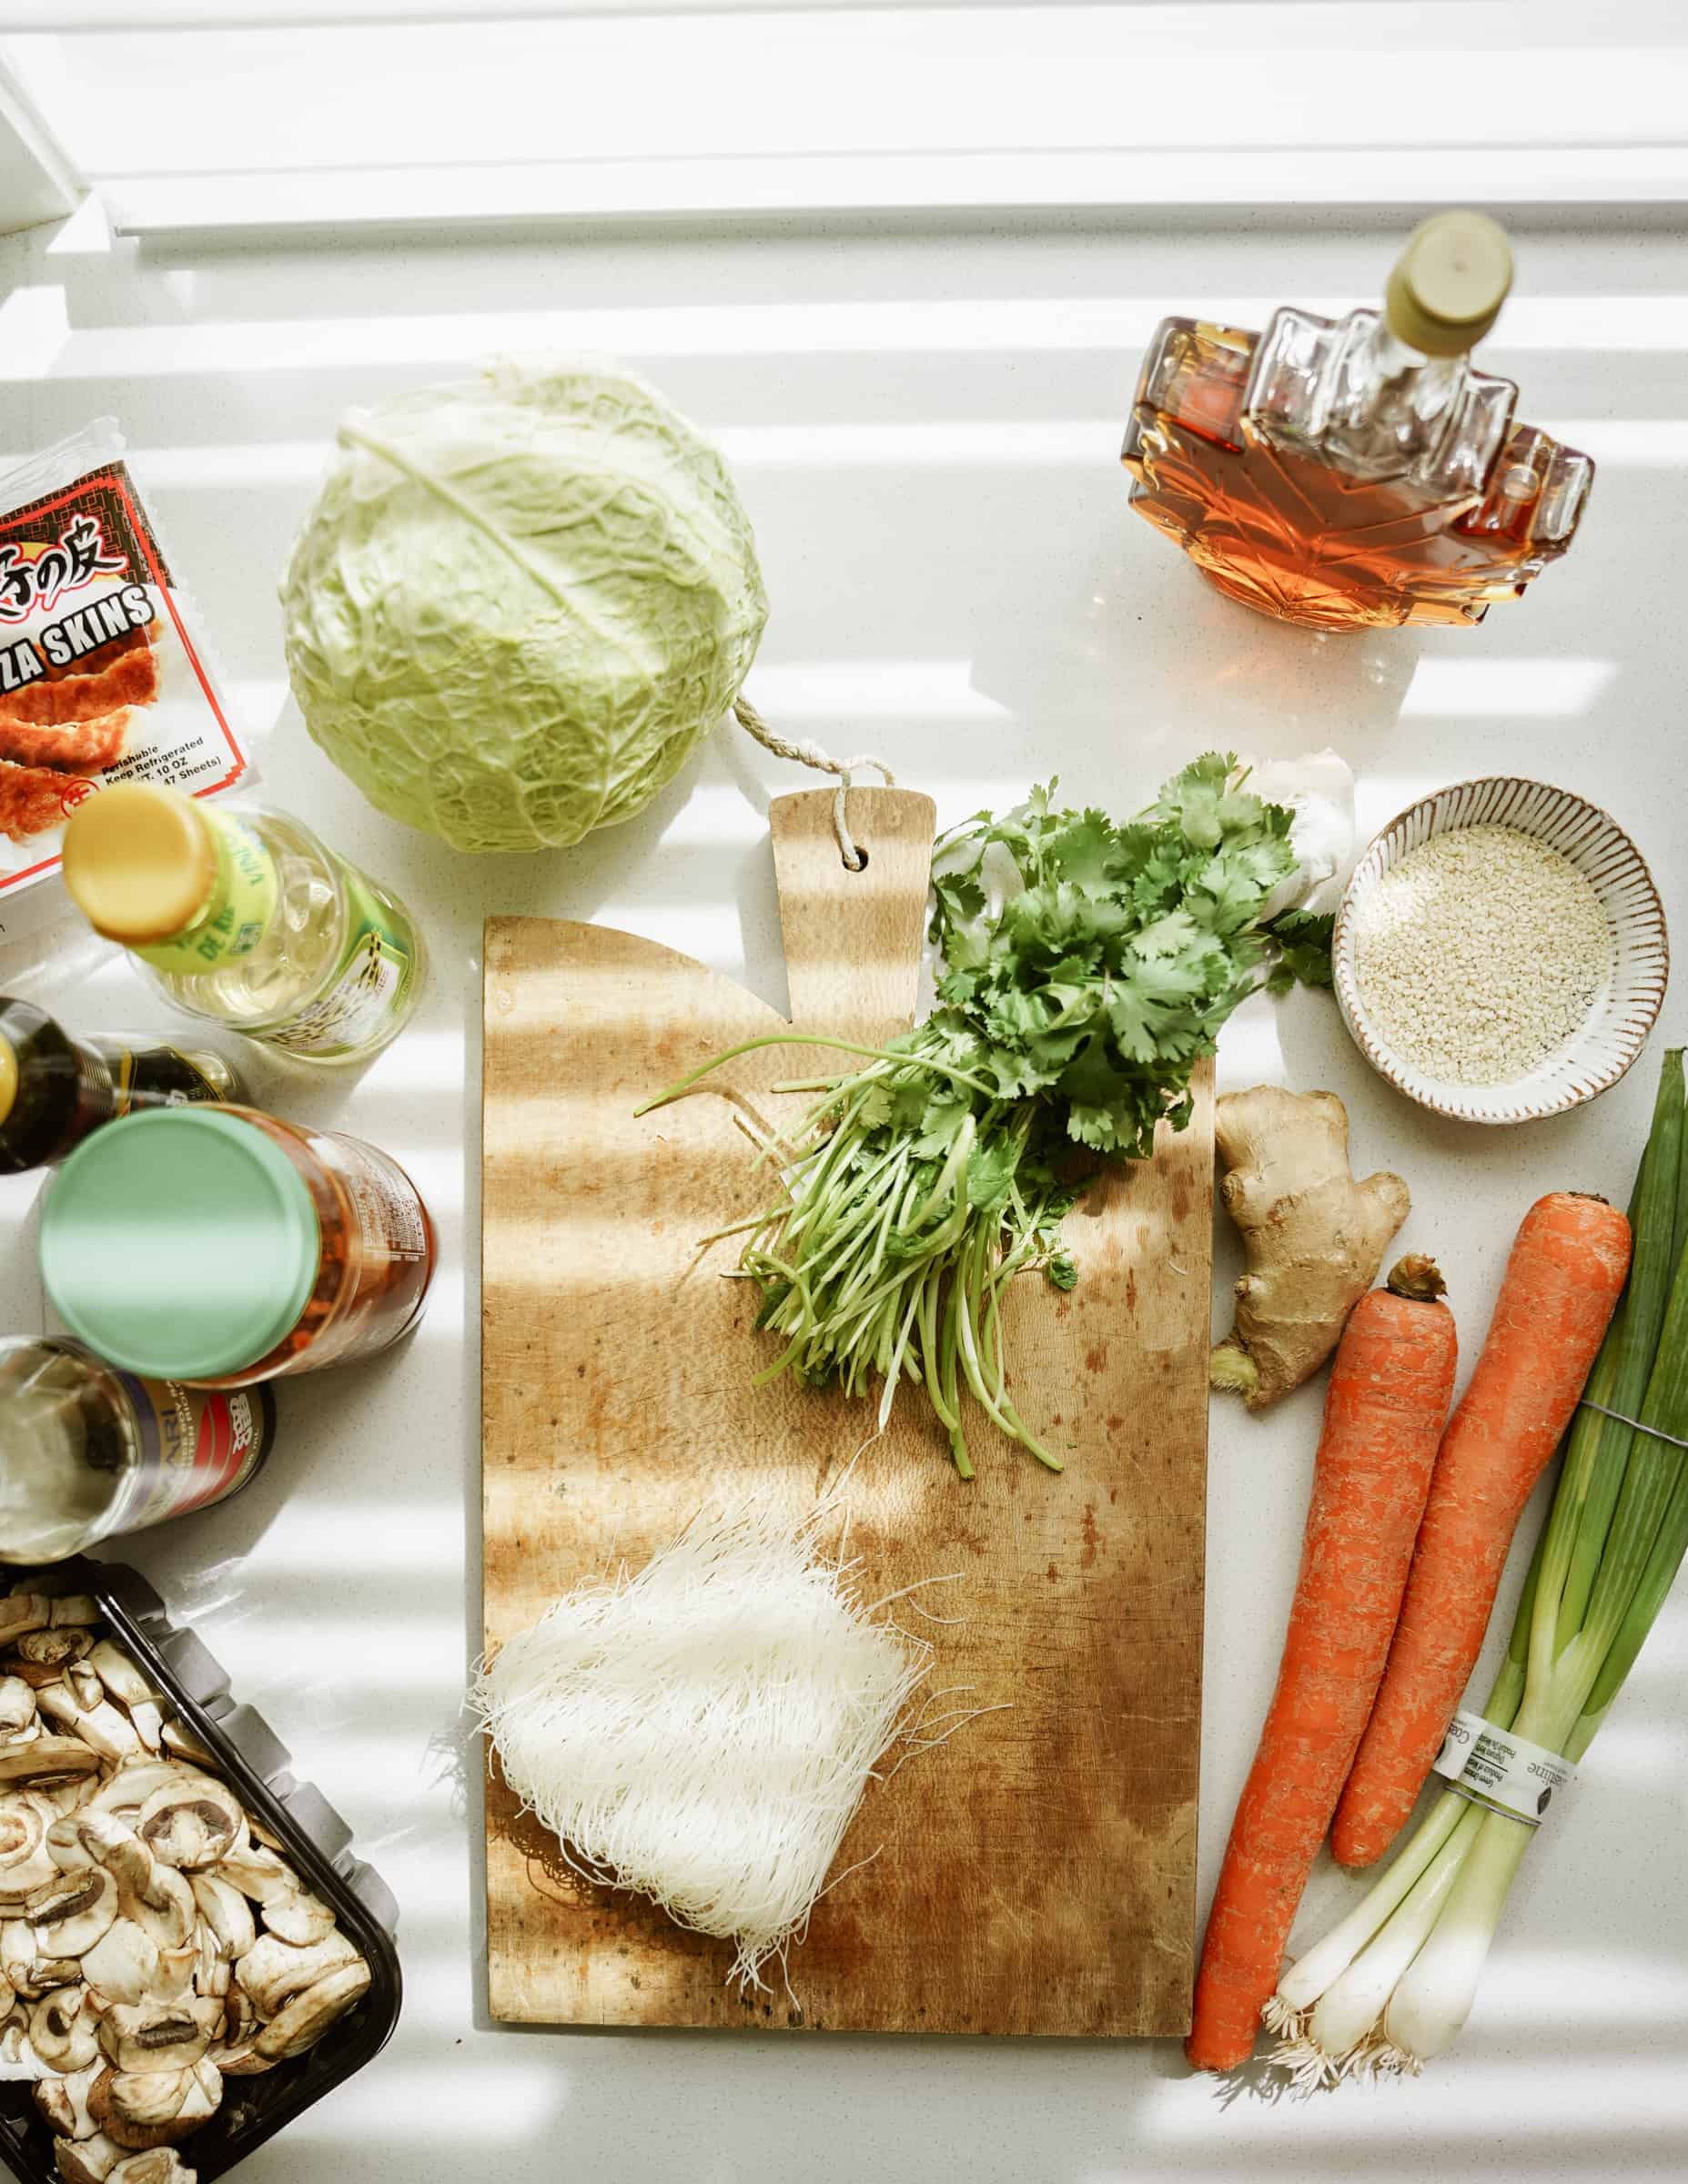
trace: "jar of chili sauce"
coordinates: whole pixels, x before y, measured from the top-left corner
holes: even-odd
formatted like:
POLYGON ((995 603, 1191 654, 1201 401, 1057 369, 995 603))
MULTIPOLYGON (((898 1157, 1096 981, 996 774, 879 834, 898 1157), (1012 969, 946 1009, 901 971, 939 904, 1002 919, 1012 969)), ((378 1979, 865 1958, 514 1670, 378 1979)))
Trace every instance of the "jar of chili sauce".
POLYGON ((131 1372, 224 1390, 371 1355, 398 1340, 419 1318, 434 1269, 438 1241, 417 1188, 395 1160, 361 1140, 231 1106, 154 1110, 109 1124, 68 1158, 47 1194, 40 1239, 44 1283, 51 1304, 72 1333, 99 1356, 131 1372))

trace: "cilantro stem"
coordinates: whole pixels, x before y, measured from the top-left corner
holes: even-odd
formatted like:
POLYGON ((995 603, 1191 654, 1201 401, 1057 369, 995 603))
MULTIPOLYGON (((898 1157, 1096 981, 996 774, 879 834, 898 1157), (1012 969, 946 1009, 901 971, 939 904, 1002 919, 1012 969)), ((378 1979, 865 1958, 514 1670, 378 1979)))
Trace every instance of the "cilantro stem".
POLYGON ((849 1053, 878 1061, 925 1069, 988 1097, 996 1097, 996 1087, 978 1077, 919 1051, 895 1051, 819 1035, 783 1031, 757 1037, 727 1048, 634 1109, 635 1118, 645 1115, 683 1095, 721 1067, 749 1053, 783 1046, 813 1046, 849 1053))

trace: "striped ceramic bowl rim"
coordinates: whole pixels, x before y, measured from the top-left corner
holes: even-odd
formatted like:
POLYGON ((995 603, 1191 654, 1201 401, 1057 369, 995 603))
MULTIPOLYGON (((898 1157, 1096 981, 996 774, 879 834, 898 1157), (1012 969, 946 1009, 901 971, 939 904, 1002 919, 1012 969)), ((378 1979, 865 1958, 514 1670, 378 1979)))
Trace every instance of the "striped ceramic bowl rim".
POLYGON ((1341 904, 1333 940, 1334 986, 1342 1018, 1363 1055, 1385 1078, 1414 1101, 1452 1118, 1491 1125, 1520 1123, 1558 1114, 1599 1096, 1620 1079, 1638 1057, 1658 1016, 1669 974, 1669 947, 1663 906, 1647 864, 1631 838, 1606 812, 1569 792, 1520 777, 1489 777, 1455 784, 1428 796, 1397 816, 1372 840, 1355 869, 1341 904), (1570 1040, 1521 1078, 1488 1085, 1461 1086, 1430 1078, 1394 1048, 1364 1007, 1355 972, 1355 932, 1361 909, 1387 871, 1435 834, 1480 824, 1506 825, 1537 837, 1566 856, 1591 883, 1613 932, 1613 966, 1584 1024, 1570 1040))

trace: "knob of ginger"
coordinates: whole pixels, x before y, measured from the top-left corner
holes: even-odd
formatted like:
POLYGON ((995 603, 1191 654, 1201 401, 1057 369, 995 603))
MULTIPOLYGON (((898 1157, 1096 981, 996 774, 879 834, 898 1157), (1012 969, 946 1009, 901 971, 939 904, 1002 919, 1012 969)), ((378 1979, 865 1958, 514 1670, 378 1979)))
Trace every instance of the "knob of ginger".
POLYGON ((1348 1164, 1348 1114, 1339 1097, 1325 1090, 1302 1094, 1266 1086, 1221 1097, 1216 1107, 1216 1140, 1226 1171, 1219 1195, 1243 1239, 1247 1271, 1238 1281, 1233 1330, 1210 1353, 1210 1386, 1242 1394, 1250 1410, 1265 1410, 1309 1378, 1333 1352, 1352 1308, 1372 1285, 1389 1245, 1411 1208, 1407 1185, 1396 1175, 1383 1171, 1357 1182, 1348 1164))

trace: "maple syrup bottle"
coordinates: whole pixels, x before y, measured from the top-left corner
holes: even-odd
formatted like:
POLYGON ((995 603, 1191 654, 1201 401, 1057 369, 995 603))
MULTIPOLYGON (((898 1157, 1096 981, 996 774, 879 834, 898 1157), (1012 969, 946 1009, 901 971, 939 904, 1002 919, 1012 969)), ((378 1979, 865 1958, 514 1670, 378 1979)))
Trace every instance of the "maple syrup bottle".
POLYGON ((1514 420, 1515 385, 1472 369, 1468 352, 1493 326, 1511 283, 1512 262, 1505 233, 1485 215, 1463 210, 1434 217, 1414 233, 1389 279, 1382 312, 1359 309, 1335 322, 1285 306, 1261 334, 1177 317, 1160 323, 1145 359, 1123 452, 1137 511, 1182 546, 1204 574, 1230 598, 1284 621, 1325 630, 1479 622, 1495 600, 1512 598, 1571 544, 1594 475, 1592 460, 1514 420))

